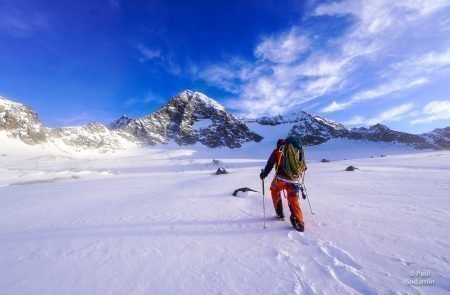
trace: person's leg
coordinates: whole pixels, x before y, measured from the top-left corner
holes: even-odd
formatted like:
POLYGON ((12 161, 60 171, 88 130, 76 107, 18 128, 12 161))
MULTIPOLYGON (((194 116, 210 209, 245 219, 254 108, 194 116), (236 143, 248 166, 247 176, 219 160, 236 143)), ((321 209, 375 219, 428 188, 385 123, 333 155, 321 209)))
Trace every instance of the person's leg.
POLYGON ((270 187, 272 199, 275 211, 277 216, 282 217, 284 217, 282 202, 281 196, 280 191, 281 193, 282 188, 276 178, 274 178, 270 187))
POLYGON ((304 225, 302 213, 299 203, 299 199, 298 192, 292 184, 291 186, 287 188, 288 196, 288 202, 291 213, 291 217, 290 219, 293 226, 296 230, 300 231, 304 231, 304 225))

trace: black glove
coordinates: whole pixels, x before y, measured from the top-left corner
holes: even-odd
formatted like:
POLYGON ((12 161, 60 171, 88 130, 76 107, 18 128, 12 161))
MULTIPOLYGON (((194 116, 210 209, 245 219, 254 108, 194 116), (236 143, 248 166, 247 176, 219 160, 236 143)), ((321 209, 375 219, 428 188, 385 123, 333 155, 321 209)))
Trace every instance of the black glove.
POLYGON ((302 186, 299 187, 302 195, 303 200, 304 199, 306 199, 306 195, 302 186))
POLYGON ((263 180, 268 176, 264 171, 260 173, 260 179, 263 180))

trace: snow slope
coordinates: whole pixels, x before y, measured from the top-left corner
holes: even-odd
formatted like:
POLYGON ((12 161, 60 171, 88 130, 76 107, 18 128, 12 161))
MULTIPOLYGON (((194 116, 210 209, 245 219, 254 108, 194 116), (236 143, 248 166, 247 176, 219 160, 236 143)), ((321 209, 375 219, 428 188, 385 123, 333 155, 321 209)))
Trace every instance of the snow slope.
MULTIPOLYGON (((230 174, 215 176, 214 155, 201 150, 168 148, 142 149, 122 154, 89 156, 77 154, 65 156, 31 152, 14 154, 12 150, 0 157, 0 287, 1 294, 448 294, 450 290, 449 258, 450 238, 448 232, 450 216, 450 152, 438 152, 389 156, 384 158, 364 158, 326 163, 310 162, 306 182, 315 215, 311 215, 305 202, 301 201, 306 223, 306 233, 294 232, 287 222, 276 221, 266 192, 267 229, 263 229, 262 198, 260 193, 247 193, 240 197, 231 197, 233 190, 245 186, 260 190, 259 171, 265 160, 256 156, 247 159, 231 154, 220 159, 230 174), (417 271, 422 271, 430 285, 410 285, 412 279, 420 279, 417 271), (347 165, 356 165, 360 170, 353 172, 344 172, 347 165)), ((270 147, 260 153, 270 154, 270 147)))

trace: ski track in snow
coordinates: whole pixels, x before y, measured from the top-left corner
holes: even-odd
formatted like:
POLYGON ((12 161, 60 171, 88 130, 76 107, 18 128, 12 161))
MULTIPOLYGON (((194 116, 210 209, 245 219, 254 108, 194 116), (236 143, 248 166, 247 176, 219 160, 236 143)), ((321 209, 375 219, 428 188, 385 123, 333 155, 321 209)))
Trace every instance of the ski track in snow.
MULTIPOLYGON (((0 168, 0 288, 2 294, 314 294, 446 294, 450 293, 449 260, 450 238, 448 234, 450 207, 448 195, 450 188, 450 152, 439 152, 394 156, 385 158, 361 159, 310 164, 305 181, 315 215, 310 214, 307 202, 300 200, 307 230, 302 234, 293 230, 289 223, 275 220, 269 192, 270 181, 266 181, 266 203, 267 228, 263 229, 261 193, 250 192, 234 198, 230 194, 239 187, 248 187, 261 191, 261 183, 257 175, 264 161, 221 158, 222 163, 231 173, 215 177, 212 159, 201 155, 186 156, 185 152, 173 150, 142 153, 109 159, 38 156, 26 159, 8 155, 0 168), (412 286, 404 283, 410 271, 430 270, 433 286, 412 286), (361 169, 354 172, 344 172, 345 167, 351 164, 361 169)), ((287 205, 283 199, 286 214, 287 205)))

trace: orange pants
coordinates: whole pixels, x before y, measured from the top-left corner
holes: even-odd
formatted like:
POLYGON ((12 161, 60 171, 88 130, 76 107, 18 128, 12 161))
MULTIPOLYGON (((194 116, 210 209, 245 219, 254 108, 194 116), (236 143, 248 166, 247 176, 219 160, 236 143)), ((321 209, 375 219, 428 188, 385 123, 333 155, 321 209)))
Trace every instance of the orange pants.
POLYGON ((275 177, 272 182, 270 189, 274 207, 278 214, 278 210, 282 209, 281 191, 286 189, 287 193, 287 197, 290 210, 291 214, 291 218, 295 218, 299 220, 299 221, 303 223, 303 218, 301 209, 299 203, 299 193, 294 184, 280 181, 275 177))

